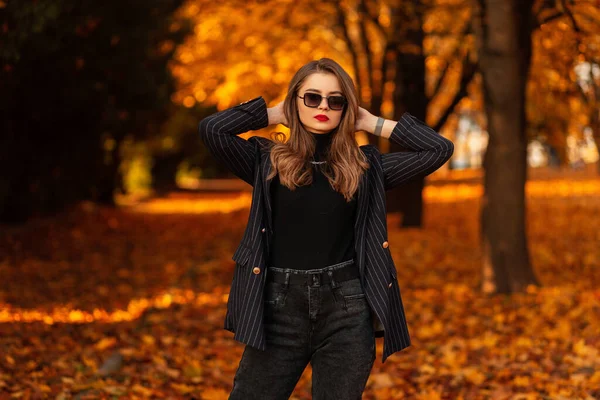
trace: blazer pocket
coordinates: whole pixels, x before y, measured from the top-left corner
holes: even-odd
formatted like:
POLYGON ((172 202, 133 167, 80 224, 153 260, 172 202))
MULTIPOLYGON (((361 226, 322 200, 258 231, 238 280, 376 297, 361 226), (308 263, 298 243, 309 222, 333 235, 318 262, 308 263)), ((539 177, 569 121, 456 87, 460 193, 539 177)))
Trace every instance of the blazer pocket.
POLYGON ((237 263, 241 265, 245 265, 247 262, 251 253, 251 248, 247 246, 242 243, 240 243, 240 244, 233 254, 232 259, 233 260, 237 263))

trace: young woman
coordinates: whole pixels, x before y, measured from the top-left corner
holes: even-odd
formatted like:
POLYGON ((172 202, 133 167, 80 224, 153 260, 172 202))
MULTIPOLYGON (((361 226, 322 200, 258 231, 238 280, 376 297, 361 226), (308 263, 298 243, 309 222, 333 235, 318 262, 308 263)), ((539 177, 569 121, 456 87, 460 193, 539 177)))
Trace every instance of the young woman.
POLYGON ((261 96, 205 118, 199 125, 201 137, 213 155, 239 177, 253 186, 252 204, 245 233, 233 256, 236 266, 227 307, 225 328, 235 333, 234 338, 246 345, 235 376, 230 399, 288 399, 307 364, 311 362, 313 399, 360 399, 375 359, 375 337, 384 336, 383 362, 391 354, 410 346, 410 340, 395 269, 387 239, 384 192, 409 180, 428 175, 444 164, 453 153, 453 143, 407 113, 398 122, 377 117, 360 107, 352 79, 334 60, 324 58, 310 62, 299 69, 290 82, 286 100, 269 109, 261 96), (354 138, 357 129, 381 136, 400 144, 410 151, 382 154, 372 145, 358 146, 354 138), (256 136, 244 140, 236 135, 281 123, 290 129, 289 141, 279 132, 271 140, 256 136))

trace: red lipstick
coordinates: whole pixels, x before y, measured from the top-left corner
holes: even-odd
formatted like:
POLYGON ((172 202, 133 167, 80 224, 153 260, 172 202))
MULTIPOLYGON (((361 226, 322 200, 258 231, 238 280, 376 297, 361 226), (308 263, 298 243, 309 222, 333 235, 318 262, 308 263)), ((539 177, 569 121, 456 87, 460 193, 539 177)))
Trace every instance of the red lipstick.
POLYGON ((326 115, 320 114, 318 116, 317 114, 314 118, 322 122, 328 121, 329 119, 326 115))

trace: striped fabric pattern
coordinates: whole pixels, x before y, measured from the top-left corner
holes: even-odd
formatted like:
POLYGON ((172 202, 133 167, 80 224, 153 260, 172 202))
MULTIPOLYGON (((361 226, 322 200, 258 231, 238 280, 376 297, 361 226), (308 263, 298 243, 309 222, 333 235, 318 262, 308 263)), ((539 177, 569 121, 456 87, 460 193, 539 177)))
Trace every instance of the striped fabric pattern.
MULTIPOLYGON (((355 227, 355 243, 356 259, 367 300, 371 306, 376 335, 384 338, 383 362, 392 354, 408 347, 411 343, 395 267, 387 238, 385 191, 398 187, 407 181, 428 175, 436 170, 449 160, 454 150, 454 144, 406 112, 395 126, 389 139, 405 147, 410 151, 381 154, 375 145, 360 146, 369 161, 370 167, 363 176, 359 187, 355 227)), ((271 217, 270 182, 266 178, 271 169, 268 146, 270 139, 255 136, 246 140, 236 135, 268 126, 266 102, 261 96, 207 117, 200 122, 199 129, 202 140, 213 156, 240 178, 253 186, 252 202, 247 225, 243 237, 232 258, 236 263, 228 302, 224 328, 234 333, 234 339, 264 351, 267 347, 263 325, 263 291, 266 280, 267 255, 273 233, 271 217), (259 267, 259 274, 253 271, 259 267)))

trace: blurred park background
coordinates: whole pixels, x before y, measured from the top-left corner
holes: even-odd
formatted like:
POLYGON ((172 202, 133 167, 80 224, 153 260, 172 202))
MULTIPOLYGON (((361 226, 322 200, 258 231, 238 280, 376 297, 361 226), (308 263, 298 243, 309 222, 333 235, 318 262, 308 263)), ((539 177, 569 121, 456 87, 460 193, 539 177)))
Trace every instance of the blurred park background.
MULTIPOLYGON (((260 95, 272 106, 283 99, 293 73, 306 62, 323 57, 334 58, 354 77, 363 107, 378 115, 397 120, 407 110, 453 141, 456 149, 450 161, 432 175, 387 193, 389 240, 414 344, 381 364, 382 341, 377 341, 377 357, 364 399, 600 399, 600 11, 599 0, 262 0, 164 0, 150 1, 0 0, 0 399, 147 398, 226 399, 243 349, 222 327, 234 264, 231 257, 245 229, 251 197, 250 187, 219 165, 198 138, 198 122, 206 116, 260 95)), ((378 145, 382 152, 403 151, 380 138, 357 131, 357 143, 378 145)), ((293 393, 293 399, 310 399, 310 365, 293 393)), ((274 126, 240 136, 265 135, 286 127, 274 126)))

